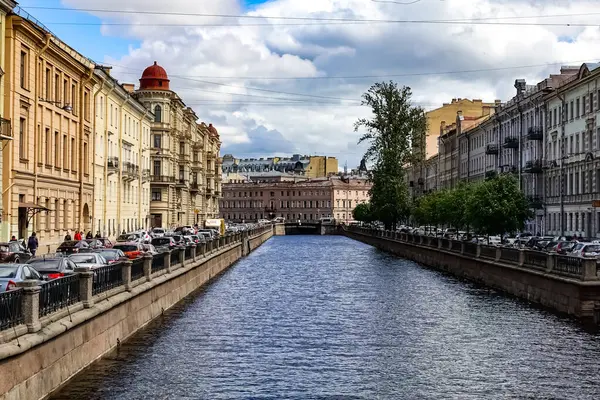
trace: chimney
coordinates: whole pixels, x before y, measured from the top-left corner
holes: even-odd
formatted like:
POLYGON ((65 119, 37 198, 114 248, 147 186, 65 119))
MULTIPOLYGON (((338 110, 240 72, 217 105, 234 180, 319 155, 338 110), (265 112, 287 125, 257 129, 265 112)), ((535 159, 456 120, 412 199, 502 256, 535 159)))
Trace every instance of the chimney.
POLYGON ((500 99, 496 99, 494 102, 495 107, 497 107, 501 106, 501 102, 502 103, 500 99))
POLYGON ((440 128, 440 132, 442 135, 446 127, 446 121, 441 121, 440 128))
POLYGON ((518 95, 520 95, 524 93, 526 89, 526 83, 525 79, 516 79, 515 82, 514 87, 516 88, 517 94, 518 95))
POLYGON ((132 93, 135 91, 135 85, 133 84, 127 83, 123 83, 122 86, 127 92, 132 93))

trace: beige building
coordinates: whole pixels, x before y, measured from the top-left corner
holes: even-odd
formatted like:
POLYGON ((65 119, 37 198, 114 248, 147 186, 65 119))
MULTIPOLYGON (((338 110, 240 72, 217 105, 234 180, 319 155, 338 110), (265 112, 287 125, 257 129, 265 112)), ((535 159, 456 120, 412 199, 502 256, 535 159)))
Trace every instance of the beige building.
POLYGON ((177 94, 169 89, 169 81, 166 71, 155 62, 143 72, 140 82, 140 89, 134 92, 134 97, 154 114, 151 129, 150 158, 150 226, 167 228, 184 225, 202 224, 204 220, 218 216, 218 201, 221 191, 221 162, 219 158, 220 144, 218 132, 211 124, 197 123, 198 117, 192 109, 187 106, 177 94))
MULTIPOLYGON (((16 2, 9 0, 0 0, 0 148, 4 148, 5 145, 8 146, 7 141, 12 140, 12 127, 10 117, 5 109, 5 92, 6 48, 6 18, 8 13, 16 6, 16 2), (8 119, 3 117, 8 115, 8 119)), ((7 219, 3 209, 3 202, 0 201, 0 240, 9 236, 10 229, 10 223, 7 219)), ((3 168, 3 151, 0 149, 0 168, 3 168)), ((3 172, 0 170, 0 188, 3 188, 3 172)))
POLYGON ((358 177, 347 177, 349 178, 335 179, 330 180, 333 184, 332 191, 332 201, 333 209, 332 216, 339 222, 348 222, 353 220, 353 211, 359 203, 368 203, 370 199, 369 191, 372 185, 366 178, 358 177))
POLYGON ((150 133, 154 115, 132 96, 132 86, 120 84, 106 72, 102 70, 95 71, 98 82, 94 98, 95 108, 95 123, 94 160, 94 193, 93 232, 99 232, 104 236, 113 237, 123 231, 130 231, 148 227, 150 222, 149 218, 150 204, 150 133))
POLYGON ((3 232, 5 241, 12 234, 25 239, 35 230, 39 237, 41 251, 52 251, 61 241, 67 230, 81 229, 92 230, 93 192, 92 150, 93 144, 93 103, 95 80, 93 62, 78 53, 52 34, 41 25, 17 15, 10 15, 6 20, 6 43, 5 115, 11 119, 15 138, 3 151, 3 220, 10 225, 10 229, 3 232))

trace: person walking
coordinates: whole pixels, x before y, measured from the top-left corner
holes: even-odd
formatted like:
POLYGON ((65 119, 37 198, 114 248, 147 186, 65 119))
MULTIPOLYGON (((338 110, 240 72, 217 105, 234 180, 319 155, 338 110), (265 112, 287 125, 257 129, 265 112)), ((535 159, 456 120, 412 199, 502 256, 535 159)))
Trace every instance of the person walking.
POLYGON ((96 239, 100 239, 102 237, 100 233, 100 231, 97 231, 96 235, 95 236, 96 239))
POLYGON ((64 241, 72 241, 72 238, 69 231, 67 231, 67 233, 64 238, 64 241))
POLYGON ((28 240, 27 247, 31 253, 33 257, 35 257, 37 249, 39 245, 39 243, 35 232, 33 232, 31 236, 30 236, 28 240))
POLYGON ((74 236, 74 240, 79 241, 83 240, 82 239, 82 236, 80 232, 78 231, 77 230, 74 236))

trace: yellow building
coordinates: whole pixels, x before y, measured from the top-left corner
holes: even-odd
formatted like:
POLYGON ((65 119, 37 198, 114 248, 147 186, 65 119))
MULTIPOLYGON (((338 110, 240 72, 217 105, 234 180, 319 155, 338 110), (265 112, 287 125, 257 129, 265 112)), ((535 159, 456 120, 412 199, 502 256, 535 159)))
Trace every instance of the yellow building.
POLYGON ((312 178, 317 178, 326 177, 332 174, 338 174, 338 161, 335 157, 319 156, 310 156, 308 166, 305 173, 307 177, 312 178))
POLYGON ((6 50, 5 111, 13 123, 14 140, 3 150, 3 196, 4 220, 10 225, 9 232, 5 230, 3 239, 8 239, 8 235, 16 235, 21 238, 27 238, 34 230, 38 234, 41 252, 54 251, 68 230, 90 230, 93 201, 93 189, 91 153, 93 142, 93 90, 95 83, 93 62, 79 54, 36 22, 17 15, 9 15, 6 20, 6 50))
POLYGON ((458 112, 462 112, 463 116, 468 118, 475 117, 477 118, 493 114, 494 108, 501 103, 498 99, 493 103, 485 103, 481 100, 477 99, 472 100, 459 98, 457 99, 452 99, 451 103, 445 103, 439 108, 426 112, 428 126, 426 136, 426 152, 425 159, 429 159, 432 156, 438 153, 438 139, 440 136, 440 127, 442 122, 451 123, 454 121, 458 112))

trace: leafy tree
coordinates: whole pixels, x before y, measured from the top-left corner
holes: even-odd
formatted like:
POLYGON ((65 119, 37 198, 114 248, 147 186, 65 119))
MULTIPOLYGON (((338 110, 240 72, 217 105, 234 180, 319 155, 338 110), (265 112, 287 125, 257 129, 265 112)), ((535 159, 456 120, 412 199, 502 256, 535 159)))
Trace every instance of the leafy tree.
POLYGON ((358 142, 368 142, 369 146, 365 154, 365 159, 373 164, 369 175, 373 184, 370 192, 372 215, 385 224, 386 229, 391 229, 400 221, 408 217, 410 213, 410 205, 407 186, 404 177, 404 169, 414 158, 412 142, 426 131, 427 125, 424 109, 417 107, 413 107, 410 102, 411 94, 410 88, 406 87, 399 88, 396 83, 390 81, 373 84, 363 96, 362 104, 370 106, 373 114, 371 119, 361 118, 355 124, 355 130, 367 129, 358 142))
POLYGON ((523 230, 525 221, 532 217, 529 202, 523 193, 519 188, 517 181, 513 175, 499 175, 498 177, 484 181, 474 187, 466 207, 466 211, 469 217, 470 222, 477 232, 489 235, 500 235, 505 233, 523 230))
POLYGON ((353 211, 353 219, 357 221, 368 223, 368 222, 372 222, 374 220, 371 209, 370 203, 361 203, 356 206, 353 211))

